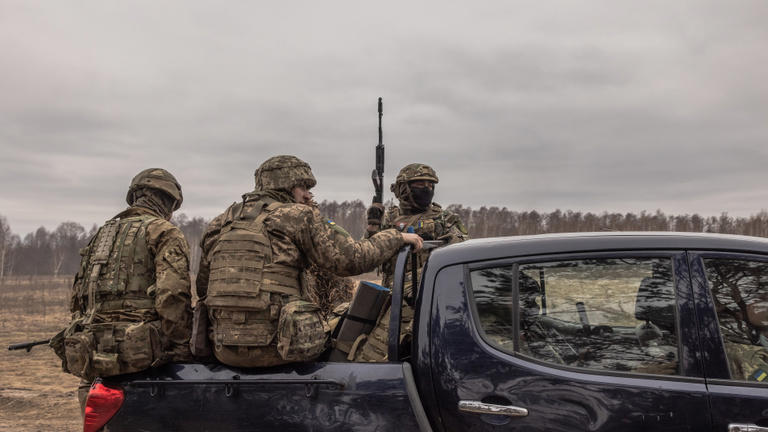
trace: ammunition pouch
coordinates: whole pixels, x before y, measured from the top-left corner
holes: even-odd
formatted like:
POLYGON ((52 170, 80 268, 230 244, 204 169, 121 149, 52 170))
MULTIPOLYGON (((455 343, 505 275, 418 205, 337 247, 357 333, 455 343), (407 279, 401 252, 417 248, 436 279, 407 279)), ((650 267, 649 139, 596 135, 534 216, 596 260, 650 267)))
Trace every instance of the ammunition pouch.
POLYGON ((66 373, 66 358, 65 341, 65 337, 66 329, 59 332, 51 338, 49 342, 49 346, 62 361, 62 368, 66 373))
POLYGON ((120 374, 120 364, 118 358, 118 354, 114 353, 96 352, 92 352, 92 371, 95 376, 100 377, 106 377, 120 374))
POLYGON ((311 302, 300 300, 294 300, 285 305, 280 312, 280 318, 278 326, 279 330, 277 345, 278 352, 285 361, 304 361, 313 360, 326 350, 329 344, 330 328, 323 319, 319 307, 311 302))
POLYGON ((221 299, 213 304, 208 304, 209 312, 209 317, 212 323, 212 338, 215 350, 219 351, 224 347, 259 347, 271 344, 277 333, 277 323, 280 305, 279 295, 263 291, 249 298, 245 307, 238 307, 232 304, 220 307, 221 299))
POLYGON ((159 330, 159 321, 145 321, 143 322, 121 322, 93 324, 64 338, 64 368, 67 372, 89 381, 99 377, 104 377, 141 371, 153 366, 158 366, 165 361, 159 330))
POLYGON ((158 328, 150 322, 140 322, 128 326, 125 330, 125 334, 120 351, 120 360, 131 372, 145 369, 152 365, 157 358, 163 358, 162 345, 158 328))
POLYGON ((78 377, 88 380, 92 379, 90 370, 91 362, 91 353, 93 350, 93 335, 88 332, 79 332, 64 338, 65 355, 64 366, 68 372, 78 377))

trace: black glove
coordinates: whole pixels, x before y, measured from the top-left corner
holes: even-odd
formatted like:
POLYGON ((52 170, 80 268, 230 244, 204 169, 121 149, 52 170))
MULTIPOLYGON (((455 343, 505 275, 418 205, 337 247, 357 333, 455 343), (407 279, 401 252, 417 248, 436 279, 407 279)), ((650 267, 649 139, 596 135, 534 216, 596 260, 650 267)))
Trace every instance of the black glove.
POLYGON ((367 223, 370 225, 376 225, 380 226, 381 225, 384 213, 384 208, 383 204, 379 203, 373 203, 367 210, 366 214, 367 216, 367 223))

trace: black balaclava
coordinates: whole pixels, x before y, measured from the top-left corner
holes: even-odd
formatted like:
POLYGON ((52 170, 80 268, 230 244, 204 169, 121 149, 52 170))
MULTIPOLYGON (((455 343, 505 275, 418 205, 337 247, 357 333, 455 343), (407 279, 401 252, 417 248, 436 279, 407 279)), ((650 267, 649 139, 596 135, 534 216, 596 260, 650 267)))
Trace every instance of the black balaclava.
POLYGON ((415 206, 423 210, 427 210, 432 201, 434 194, 434 187, 432 188, 425 187, 421 188, 417 188, 410 186, 411 197, 413 202, 415 206))

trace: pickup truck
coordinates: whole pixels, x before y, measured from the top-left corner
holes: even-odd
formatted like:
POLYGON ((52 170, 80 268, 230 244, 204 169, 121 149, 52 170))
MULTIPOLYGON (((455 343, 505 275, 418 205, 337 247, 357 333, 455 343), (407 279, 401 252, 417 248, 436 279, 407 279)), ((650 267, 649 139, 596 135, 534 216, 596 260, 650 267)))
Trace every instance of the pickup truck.
MULTIPOLYGON (((425 266, 416 299, 412 342, 407 357, 398 343, 400 308, 392 306, 388 363, 313 362, 261 369, 240 369, 217 364, 171 364, 149 371, 97 380, 89 393, 85 430, 134 431, 249 431, 260 430, 301 431, 543 431, 768 431, 768 383, 761 365, 737 355, 746 351, 766 359, 766 347, 759 345, 768 329, 750 321, 747 309, 768 304, 768 239, 708 234, 610 232, 527 236, 472 240, 434 250, 425 266)), ((400 306, 406 249, 399 254, 391 304, 400 306)))

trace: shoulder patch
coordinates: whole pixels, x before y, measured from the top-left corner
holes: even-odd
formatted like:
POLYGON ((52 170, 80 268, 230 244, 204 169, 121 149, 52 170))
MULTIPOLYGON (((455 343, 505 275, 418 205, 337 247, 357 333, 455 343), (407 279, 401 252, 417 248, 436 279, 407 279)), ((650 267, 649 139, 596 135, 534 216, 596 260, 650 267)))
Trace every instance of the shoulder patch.
POLYGON ((762 369, 759 368, 753 372, 750 376, 750 380, 758 381, 761 382, 765 380, 768 376, 768 373, 762 369))
POLYGON ((346 237, 351 237, 351 234, 346 230, 342 227, 335 223, 332 219, 328 218, 329 219, 325 219, 325 223, 328 225, 331 230, 346 237))

